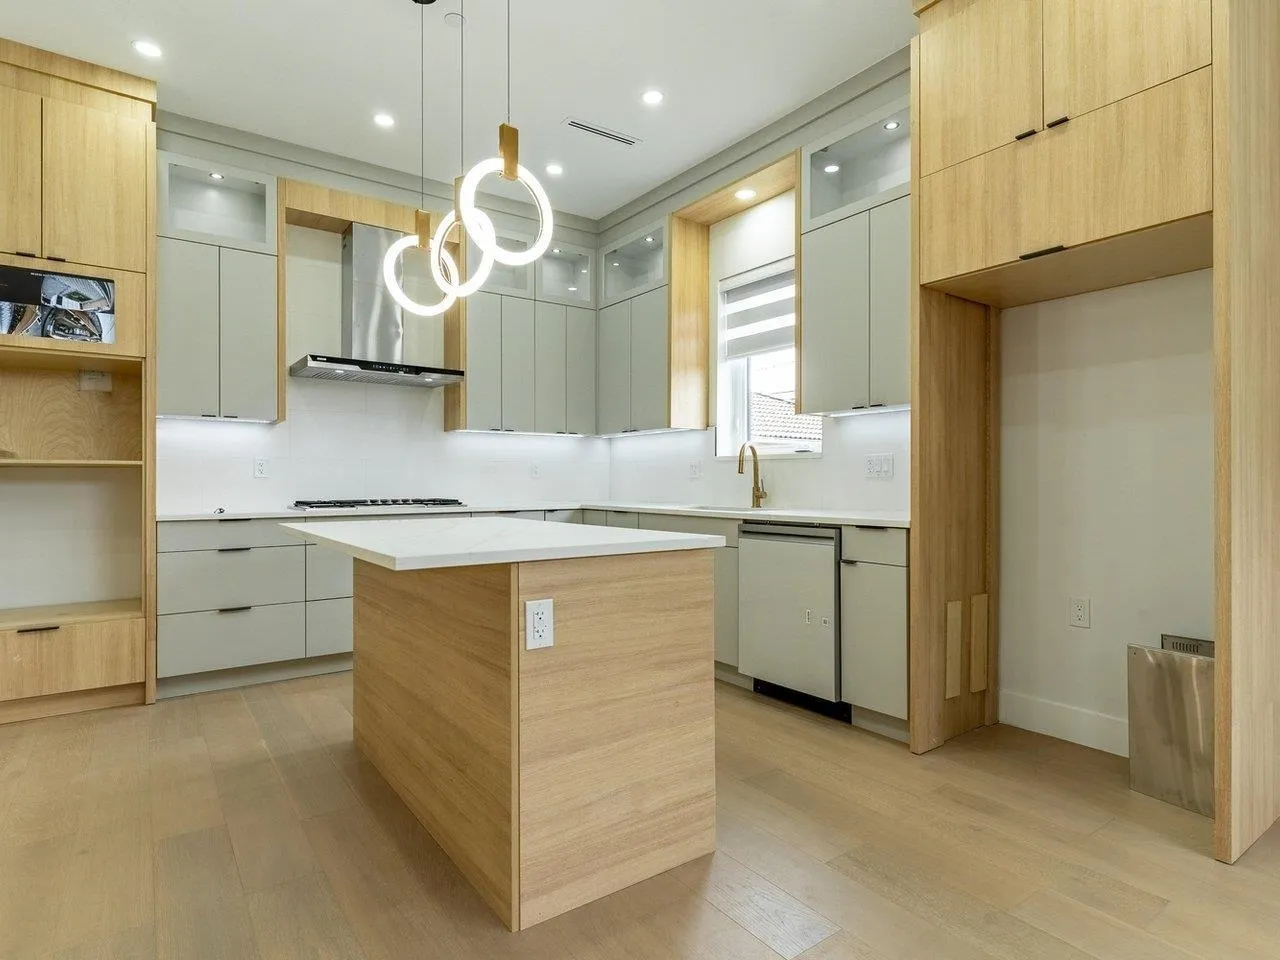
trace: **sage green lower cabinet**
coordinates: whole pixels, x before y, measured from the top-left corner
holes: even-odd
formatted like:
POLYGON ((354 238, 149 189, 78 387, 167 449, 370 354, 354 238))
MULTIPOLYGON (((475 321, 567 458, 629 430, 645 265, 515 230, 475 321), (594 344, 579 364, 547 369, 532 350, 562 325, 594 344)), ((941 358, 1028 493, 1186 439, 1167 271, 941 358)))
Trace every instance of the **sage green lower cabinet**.
POLYGON ((157 675, 164 678, 303 658, 306 654, 305 602, 296 602, 263 606, 163 615, 157 617, 157 675))
POLYGON ((631 429, 639 431, 667 428, 670 422, 669 402, 670 386, 668 288, 664 286, 640 295, 630 300, 630 351, 631 429))
POLYGON ((569 306, 566 313, 566 365, 565 378, 566 400, 566 428, 569 433, 591 435, 597 433, 597 332, 596 311, 569 306))
POLYGON ((908 567, 846 560, 841 564, 841 629, 842 699, 856 706, 904 720, 908 717, 908 611, 907 607, 908 567))
POLYGON ((219 357, 220 409, 222 417, 274 422, 278 417, 278 399, 277 261, 275 256, 222 247, 219 252, 220 270, 220 352, 219 357))
POLYGON ((540 302, 536 306, 534 366, 535 382, 534 429, 541 433, 565 433, 567 429, 567 306, 540 302))
POLYGON ((870 216, 867 211, 802 235, 801 267, 802 321, 800 327, 801 373, 801 401, 804 413, 827 413, 866 408, 869 404, 870 299, 869 294, 870 216))
POLYGON ((305 548, 306 601, 318 601, 353 596, 353 560, 350 555, 319 545, 308 544, 305 548))
POLYGON ((215 610, 303 601, 305 593, 305 547, 300 543, 295 546, 280 546, 159 553, 157 559, 157 593, 159 614, 215 610))
POLYGON ((501 303, 501 394, 502 428, 508 431, 531 432, 537 429, 535 416, 536 386, 535 376, 536 354, 535 303, 530 300, 504 296, 501 303))
POLYGON ((478 292, 467 298, 466 311, 467 328, 465 377, 467 414, 466 425, 470 430, 499 430, 503 429, 502 382, 503 371, 502 298, 497 294, 478 292))
POLYGON ((583 509, 582 514, 581 523, 585 525, 608 526, 608 512, 603 510, 583 509))
POLYGON ((219 253, 217 246, 160 237, 157 241, 157 411, 165 415, 216 418, 219 414, 219 253))
POLYGON ((598 314, 598 431, 602 434, 615 434, 630 430, 632 421, 631 301, 623 301, 600 310, 598 314))
POLYGON ((314 657, 353 652, 353 598, 347 597, 305 603, 305 657, 314 657))
POLYGON ((607 511, 605 525, 610 527, 629 528, 639 528, 639 515, 635 513, 620 511, 607 511))

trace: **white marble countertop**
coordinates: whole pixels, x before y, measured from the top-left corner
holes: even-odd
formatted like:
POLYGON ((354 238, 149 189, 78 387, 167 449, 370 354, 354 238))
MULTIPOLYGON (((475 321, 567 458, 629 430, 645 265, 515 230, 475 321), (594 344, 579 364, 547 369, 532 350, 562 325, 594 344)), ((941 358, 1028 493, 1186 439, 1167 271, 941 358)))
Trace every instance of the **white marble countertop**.
POLYGON ((468 504, 461 507, 424 508, 420 507, 386 507, 337 510, 266 510, 217 514, 171 514, 158 516, 159 521, 262 519, 287 519, 296 520, 350 517, 403 516, 427 516, 503 512, 571 510, 611 510, 647 514, 694 516, 730 519, 756 519, 780 522, 878 526, 910 528, 909 518, 901 512, 877 511, 760 508, 629 502, 528 501, 498 504, 468 504))
POLYGON ((444 519, 402 518, 358 522, 282 523, 280 527, 301 539, 317 541, 352 556, 395 571, 580 558, 723 547, 724 537, 568 524, 503 517, 461 518, 444 519))

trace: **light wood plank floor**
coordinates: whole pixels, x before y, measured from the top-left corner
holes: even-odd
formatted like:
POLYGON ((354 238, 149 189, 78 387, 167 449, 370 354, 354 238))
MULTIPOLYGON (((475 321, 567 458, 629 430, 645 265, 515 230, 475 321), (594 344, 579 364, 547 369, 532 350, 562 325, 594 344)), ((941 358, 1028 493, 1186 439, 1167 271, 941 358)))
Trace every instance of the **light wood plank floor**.
POLYGON ((1122 760, 1009 728, 985 730, 919 759, 897 745, 722 686, 718 693, 719 852, 515 936, 505 931, 351 744, 350 675, 337 675, 0 728, 0 959, 135 960, 142 958, 227 958, 231 960, 517 960, 769 960, 780 957, 814 960, 1088 960, 1225 960, 1280 957, 1280 832, 1273 831, 1234 869, 1212 862, 1208 821, 1128 791, 1122 760))

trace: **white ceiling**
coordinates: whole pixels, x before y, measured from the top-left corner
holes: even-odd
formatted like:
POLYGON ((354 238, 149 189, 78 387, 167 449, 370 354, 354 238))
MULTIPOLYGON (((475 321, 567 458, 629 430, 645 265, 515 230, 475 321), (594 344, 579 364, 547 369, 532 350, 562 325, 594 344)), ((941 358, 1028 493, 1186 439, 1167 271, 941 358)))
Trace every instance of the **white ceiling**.
MULTIPOLYGON (((521 130, 522 162, 541 176, 557 209, 597 219, 732 144, 906 45, 915 28, 907 0, 512 0, 512 120, 521 130), (627 149, 563 126, 569 116, 631 134, 644 142, 627 149), (639 95, 652 86, 667 94, 660 108, 645 107, 639 95), (554 159, 566 168, 560 180, 542 176, 544 165, 554 159)), ((0 0, 5 37, 157 79, 161 109, 408 172, 419 172, 419 10, 425 10, 427 65, 426 174, 449 183, 459 172, 458 31, 443 20, 463 0, 441 0, 423 9, 408 0, 0 0), (130 48, 136 38, 152 39, 164 49, 163 60, 146 60, 130 48), (397 124, 390 132, 374 127, 370 117, 382 109, 396 116, 397 124)), ((496 127, 505 117, 505 4, 500 0, 466 2, 466 158, 469 163, 496 152, 496 127)))

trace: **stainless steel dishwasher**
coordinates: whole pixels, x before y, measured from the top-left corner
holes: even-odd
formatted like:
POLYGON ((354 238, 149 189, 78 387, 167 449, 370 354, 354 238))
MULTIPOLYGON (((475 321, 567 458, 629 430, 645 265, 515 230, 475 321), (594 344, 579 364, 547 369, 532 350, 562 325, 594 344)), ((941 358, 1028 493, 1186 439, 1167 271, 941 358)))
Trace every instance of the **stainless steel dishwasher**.
POLYGON ((739 671, 753 679, 756 690, 847 720, 850 708, 840 702, 839 593, 840 528, 748 521, 739 526, 739 671))

